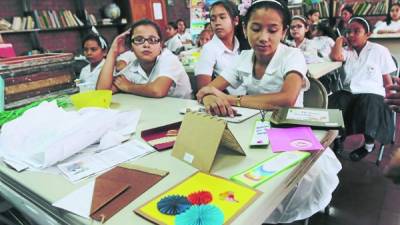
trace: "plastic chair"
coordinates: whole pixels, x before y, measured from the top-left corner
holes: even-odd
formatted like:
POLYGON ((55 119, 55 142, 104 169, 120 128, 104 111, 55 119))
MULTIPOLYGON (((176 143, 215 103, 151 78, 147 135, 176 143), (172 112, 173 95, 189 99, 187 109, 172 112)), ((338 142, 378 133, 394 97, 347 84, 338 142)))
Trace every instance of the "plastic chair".
MULTIPOLYGON (((381 144, 378 155, 376 162, 375 162, 377 166, 379 166, 381 161, 382 161, 385 146, 382 144, 381 144)), ((392 77, 399 77, 400 69, 397 61, 395 57, 392 56, 392 57, 397 69, 393 72, 391 74, 392 77)), ((391 144, 394 144, 395 140, 396 128, 396 119, 397 113, 393 111, 393 115, 394 121, 395 132, 394 132, 391 144)))
POLYGON ((328 105, 328 96, 325 88, 321 82, 314 78, 310 77, 308 77, 308 78, 310 82, 310 88, 304 93, 304 97, 303 102, 304 107, 319 108, 324 108, 326 109, 328 105))

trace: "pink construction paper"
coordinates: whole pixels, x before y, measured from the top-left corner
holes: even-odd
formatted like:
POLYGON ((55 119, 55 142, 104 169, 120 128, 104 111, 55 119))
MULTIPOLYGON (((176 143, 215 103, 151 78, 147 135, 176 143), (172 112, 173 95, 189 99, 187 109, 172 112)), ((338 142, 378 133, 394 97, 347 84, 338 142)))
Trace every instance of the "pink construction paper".
POLYGON ((267 130, 267 134, 270 141, 271 149, 272 147, 272 152, 279 152, 300 150, 301 151, 316 151, 323 150, 323 146, 321 145, 319 141, 313 133, 311 127, 295 127, 291 128, 272 128, 267 130))

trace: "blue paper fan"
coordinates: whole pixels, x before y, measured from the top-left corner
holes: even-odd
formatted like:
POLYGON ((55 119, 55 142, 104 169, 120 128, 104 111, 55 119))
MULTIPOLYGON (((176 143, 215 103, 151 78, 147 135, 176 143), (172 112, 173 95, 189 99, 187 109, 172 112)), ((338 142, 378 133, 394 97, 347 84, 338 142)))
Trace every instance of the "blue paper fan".
POLYGON ((175 195, 171 195, 163 198, 157 203, 157 207, 160 212, 164 214, 171 215, 176 215, 181 213, 188 209, 191 205, 191 203, 189 202, 185 196, 175 195))
POLYGON ((175 224, 178 225, 219 225, 223 224, 224 220, 224 217, 223 212, 217 207, 209 204, 207 205, 194 205, 184 212, 176 216, 175 220, 175 224))

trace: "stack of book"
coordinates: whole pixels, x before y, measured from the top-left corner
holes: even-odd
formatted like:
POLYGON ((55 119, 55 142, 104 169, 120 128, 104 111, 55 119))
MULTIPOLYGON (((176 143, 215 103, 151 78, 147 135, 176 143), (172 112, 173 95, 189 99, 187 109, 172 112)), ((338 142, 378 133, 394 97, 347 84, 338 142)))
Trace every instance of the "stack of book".
POLYGON ((328 18, 330 16, 329 11, 329 3, 326 1, 320 1, 319 3, 315 4, 312 5, 312 8, 317 9, 319 11, 321 19, 322 18, 328 18))
POLYGON ((18 16, 14 17, 13 18, 11 29, 15 31, 26 30, 34 29, 35 27, 35 22, 31 16, 23 17, 16 17, 18 16))
POLYGON ((49 29, 62 28, 73 27, 84 26, 84 23, 75 15, 77 14, 72 13, 71 10, 61 10, 57 11, 53 10, 34 10, 33 13, 33 18, 39 29, 49 29))

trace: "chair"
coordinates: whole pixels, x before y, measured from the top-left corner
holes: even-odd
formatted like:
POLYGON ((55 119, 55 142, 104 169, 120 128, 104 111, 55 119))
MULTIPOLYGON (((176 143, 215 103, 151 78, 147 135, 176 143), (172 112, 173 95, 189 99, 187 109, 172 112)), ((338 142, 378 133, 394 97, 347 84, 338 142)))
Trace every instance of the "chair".
MULTIPOLYGON (((378 155, 376 162, 375 162, 377 166, 379 166, 381 161, 383 157, 384 151, 384 146, 385 145, 381 144, 378 155)), ((392 56, 392 57, 397 69, 389 75, 393 76, 391 77, 399 77, 400 68, 397 61, 395 57, 392 56)), ((397 113, 395 112, 393 112, 393 116, 394 120, 395 131, 393 135, 392 142, 393 145, 395 141, 396 127, 396 119, 397 113)))
POLYGON ((303 102, 304 107, 319 108, 324 108, 326 109, 328 105, 328 96, 325 88, 321 82, 314 78, 310 77, 308 77, 308 78, 310 82, 310 88, 304 93, 304 97, 303 102))

